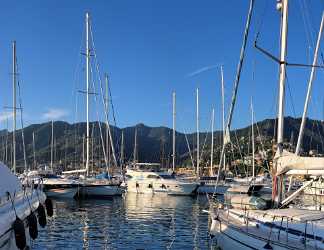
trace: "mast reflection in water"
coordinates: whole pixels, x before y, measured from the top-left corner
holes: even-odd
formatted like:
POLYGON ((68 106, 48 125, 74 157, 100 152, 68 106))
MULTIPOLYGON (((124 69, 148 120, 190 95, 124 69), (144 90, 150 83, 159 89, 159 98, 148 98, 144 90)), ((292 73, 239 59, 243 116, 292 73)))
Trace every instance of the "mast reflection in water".
POLYGON ((211 249, 212 247, 208 235, 208 214, 201 212, 208 207, 206 196, 197 198, 176 196, 158 195, 139 195, 130 193, 122 197, 118 197, 111 200, 88 200, 84 201, 64 200, 54 200, 54 216, 48 220, 48 226, 40 231, 38 239, 33 244, 33 249, 187 249, 211 249))

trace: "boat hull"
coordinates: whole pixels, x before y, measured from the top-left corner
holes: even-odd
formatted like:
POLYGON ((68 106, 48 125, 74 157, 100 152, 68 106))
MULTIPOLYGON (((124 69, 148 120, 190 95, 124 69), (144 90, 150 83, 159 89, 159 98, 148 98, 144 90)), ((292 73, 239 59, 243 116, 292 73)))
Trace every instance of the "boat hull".
POLYGON ((272 244, 265 239, 258 238, 251 234, 251 235, 246 233, 242 233, 238 230, 232 228, 223 223, 220 223, 220 221, 213 219, 212 222, 210 231, 211 235, 215 237, 217 244, 221 249, 240 249, 247 250, 256 249, 254 250, 261 249, 267 249, 266 247, 269 243, 272 248, 269 249, 277 250, 290 249, 295 249, 293 248, 287 248, 287 246, 283 246, 272 244))
MULTIPOLYGON (((42 191, 34 189, 35 190, 30 190, 25 193, 28 197, 29 203, 24 194, 21 195, 19 194, 15 197, 14 202, 17 215, 20 219, 24 221, 25 232, 27 248, 30 247, 30 239, 28 225, 26 220, 27 216, 31 213, 31 209, 34 213, 38 207, 40 203, 44 203, 46 196, 42 191)), ((2 199, 0 209, 0 249, 12 250, 16 250, 18 249, 16 245, 15 236, 14 232, 12 228, 12 225, 16 218, 16 216, 10 201, 6 202, 5 203, 2 199)))
POLYGON ((216 194, 221 195, 225 194, 229 187, 228 185, 218 185, 216 188, 216 184, 203 184, 198 187, 197 192, 199 194, 216 194))
POLYGON ((158 193, 170 195, 194 195, 198 185, 194 183, 173 183, 161 182, 133 181, 128 181, 127 184, 127 192, 143 194, 158 194, 158 193))
POLYGON ((66 198, 71 199, 77 196, 79 192, 79 187, 58 187, 54 188, 49 188, 44 190, 47 196, 53 198, 66 198))
POLYGON ((121 196, 123 193, 123 189, 118 185, 99 185, 93 184, 95 185, 89 185, 81 186, 79 192, 80 197, 99 198, 107 198, 115 196, 121 196))

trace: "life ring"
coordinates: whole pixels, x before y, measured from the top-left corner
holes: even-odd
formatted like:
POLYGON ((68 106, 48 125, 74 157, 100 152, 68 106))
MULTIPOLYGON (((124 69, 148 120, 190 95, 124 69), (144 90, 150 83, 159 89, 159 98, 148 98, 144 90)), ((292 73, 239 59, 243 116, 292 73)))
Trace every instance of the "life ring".
POLYGON ((34 213, 32 212, 27 218, 28 225, 29 229, 29 232, 30 236, 33 240, 37 238, 38 234, 38 230, 37 219, 34 213))
POLYGON ((51 199, 47 198, 46 197, 45 203, 46 211, 48 216, 51 217, 53 216, 53 204, 51 199))
POLYGON ((16 245, 18 249, 24 249, 26 246, 26 239, 24 223, 22 220, 17 217, 12 226, 12 227, 14 231, 15 237, 16 245))
POLYGON ((44 206, 40 203, 39 204, 39 205, 37 209, 38 217, 38 219, 40 226, 44 228, 46 226, 47 222, 46 218, 46 214, 44 206))

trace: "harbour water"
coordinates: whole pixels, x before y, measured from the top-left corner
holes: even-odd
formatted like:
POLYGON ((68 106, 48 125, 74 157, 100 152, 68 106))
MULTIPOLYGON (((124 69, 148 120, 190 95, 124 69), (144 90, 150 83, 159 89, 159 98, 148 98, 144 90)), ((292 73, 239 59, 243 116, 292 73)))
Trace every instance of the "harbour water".
POLYGON ((33 244, 33 249, 211 249, 213 246, 208 234, 208 214, 202 211, 209 208, 206 196, 191 197, 159 195, 140 195, 128 193, 123 197, 117 197, 110 200, 87 200, 83 201, 67 200, 53 200, 54 206, 54 216, 48 219, 48 223, 46 227, 39 232, 39 237, 33 244))

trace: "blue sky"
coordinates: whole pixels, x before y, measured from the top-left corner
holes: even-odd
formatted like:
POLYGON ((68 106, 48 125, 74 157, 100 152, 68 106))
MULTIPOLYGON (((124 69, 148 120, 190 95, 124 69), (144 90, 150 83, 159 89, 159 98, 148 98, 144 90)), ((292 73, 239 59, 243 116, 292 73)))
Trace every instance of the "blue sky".
MULTIPOLYGON (((106 71, 109 75, 117 121, 119 127, 130 126, 140 122, 150 126, 172 126, 172 90, 177 92, 177 127, 179 131, 195 131, 195 89, 199 86, 200 94, 201 130, 209 129, 212 106, 216 111, 216 126, 220 127, 220 75, 219 68, 214 66, 224 65, 227 107, 231 94, 249 2, 248 0, 206 1, 180 0, 176 1, 130 0, 74 1, 2 1, 0 48, 0 81, 1 85, 0 100, 0 128, 6 127, 5 117, 10 116, 3 106, 11 105, 11 41, 16 39, 25 124, 38 123, 52 119, 72 122, 86 119, 84 97, 76 92, 85 88, 84 58, 80 53, 80 46, 84 41, 84 17, 86 11, 90 11, 96 51, 102 76, 106 71), (77 102, 78 113, 74 110, 77 102), (200 71, 206 67, 210 70, 200 71)), ((251 96, 253 97, 257 121, 275 116, 278 72, 278 65, 254 49, 253 42, 256 32, 260 30, 259 45, 276 54, 278 53, 279 15, 275 8, 275 1, 257 0, 255 6, 246 58, 233 121, 233 127, 244 127, 250 123, 249 107, 251 96)), ((288 51, 288 62, 307 63, 311 61, 324 4, 322 0, 290 0, 288 51)), ((286 114, 301 116, 310 69, 288 68, 288 80, 286 114)), ((316 73, 310 116, 319 119, 323 119, 323 70, 316 73)), ((101 115, 102 109, 91 100, 91 120, 97 119, 97 110, 101 115)))

